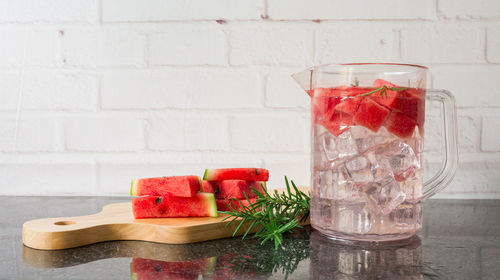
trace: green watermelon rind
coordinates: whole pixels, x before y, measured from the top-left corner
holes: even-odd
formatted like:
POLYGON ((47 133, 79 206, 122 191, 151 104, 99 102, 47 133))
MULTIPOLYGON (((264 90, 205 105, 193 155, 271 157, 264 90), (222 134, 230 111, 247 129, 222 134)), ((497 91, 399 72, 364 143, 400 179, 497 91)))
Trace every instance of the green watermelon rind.
POLYGON ((130 194, 131 196, 135 196, 137 193, 137 188, 138 182, 139 180, 137 179, 135 179, 131 181, 131 185, 130 194))
POLYGON ((211 180, 209 179, 213 177, 213 170, 207 169, 206 168, 203 176, 203 180, 211 180))
POLYGON ((199 194, 201 194, 207 198, 209 200, 207 201, 210 206, 211 203, 211 205, 210 209, 214 211, 210 211, 209 215, 211 216, 209 217, 218 217, 218 211, 215 197, 213 193, 204 193, 200 192, 199 194))

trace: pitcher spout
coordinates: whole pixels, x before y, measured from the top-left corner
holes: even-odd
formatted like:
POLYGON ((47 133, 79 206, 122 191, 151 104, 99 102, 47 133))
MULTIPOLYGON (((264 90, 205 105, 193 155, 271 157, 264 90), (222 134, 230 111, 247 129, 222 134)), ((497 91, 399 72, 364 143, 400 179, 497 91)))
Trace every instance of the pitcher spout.
POLYGON ((314 67, 298 72, 291 75, 294 80, 310 95, 312 94, 313 85, 312 84, 313 79, 314 67))

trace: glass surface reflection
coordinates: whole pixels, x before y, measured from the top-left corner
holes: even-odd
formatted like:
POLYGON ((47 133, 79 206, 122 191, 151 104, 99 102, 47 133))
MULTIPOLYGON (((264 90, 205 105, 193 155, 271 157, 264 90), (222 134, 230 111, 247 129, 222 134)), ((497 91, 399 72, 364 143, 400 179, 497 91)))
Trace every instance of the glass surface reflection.
POLYGON ((311 254, 310 258, 310 279, 403 279, 412 280, 423 279, 424 271, 421 265, 422 261, 422 249, 420 239, 416 236, 407 240, 396 242, 392 242, 385 244, 361 243, 354 243, 348 244, 333 240, 326 237, 316 231, 311 234, 310 239, 311 254))

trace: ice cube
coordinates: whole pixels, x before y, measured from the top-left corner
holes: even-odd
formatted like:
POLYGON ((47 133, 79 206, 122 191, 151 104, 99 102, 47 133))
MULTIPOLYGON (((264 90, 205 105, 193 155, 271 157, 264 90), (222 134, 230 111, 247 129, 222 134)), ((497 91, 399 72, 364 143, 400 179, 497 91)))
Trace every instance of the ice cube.
POLYGON ((348 131, 338 136, 335 136, 328 132, 326 132, 318 136, 319 145, 324 154, 324 157, 329 161, 334 161, 346 158, 357 154, 358 152, 354 141, 348 131))
POLYGON ((396 227, 403 230, 408 231, 413 230, 417 230, 421 227, 422 223, 422 214, 421 203, 411 203, 406 201, 395 208, 389 215, 390 219, 394 221, 396 227))
POLYGON ((384 215, 388 214, 400 204, 405 201, 405 193, 401 191, 399 185, 392 176, 387 176, 387 177, 375 182, 370 183, 363 186, 363 194, 370 208, 375 211, 384 215))
POLYGON ((362 153, 371 149, 374 149, 381 145, 388 143, 396 139, 394 135, 390 133, 383 127, 380 128, 377 133, 374 132, 364 127, 360 126, 353 126, 350 130, 352 137, 356 144, 356 146, 359 152, 362 153))
POLYGON ((344 178, 357 184, 361 184, 373 181, 374 178, 371 169, 371 161, 365 156, 361 155, 348 160, 344 164, 344 165, 339 168, 344 178))
POLYGON ((404 181, 400 182, 399 183, 399 184, 403 192, 405 192, 406 196, 406 201, 415 203, 418 202, 422 201, 423 193, 423 172, 424 171, 420 170, 414 173, 414 175, 404 181))
POLYGON ((314 184, 313 188, 316 195, 320 198, 330 199, 334 199, 334 184, 336 184, 338 176, 338 173, 331 170, 318 170, 314 172, 314 184))
POLYGON ((334 185, 334 194, 336 198, 336 199, 350 201, 354 201, 359 200, 360 195, 359 194, 359 187, 356 186, 353 182, 346 179, 342 173, 338 173, 337 181, 334 185))
POLYGON ((377 151, 377 161, 381 161, 386 158, 388 161, 395 179, 400 182, 405 180, 413 175, 418 168, 419 170, 420 166, 419 161, 412 147, 406 143, 399 141, 395 141, 380 148, 377 151))

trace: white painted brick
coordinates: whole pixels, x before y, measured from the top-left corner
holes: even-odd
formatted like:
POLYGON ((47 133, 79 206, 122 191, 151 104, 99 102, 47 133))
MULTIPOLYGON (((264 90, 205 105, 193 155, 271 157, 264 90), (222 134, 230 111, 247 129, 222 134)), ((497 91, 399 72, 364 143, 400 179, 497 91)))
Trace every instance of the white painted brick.
POLYGON ((457 105, 461 107, 490 106, 500 106, 500 100, 498 97, 500 94, 500 79, 497 78, 500 76, 500 67, 494 66, 445 66, 431 68, 433 75, 434 87, 440 89, 446 89, 452 92, 456 98, 457 105))
POLYGON ((426 0, 417 2, 409 0, 400 1, 396 0, 368 1, 358 0, 345 1, 337 0, 313 0, 309 1, 293 0, 268 0, 268 14, 271 19, 308 19, 312 20, 331 19, 427 19, 435 17, 434 6, 434 1, 426 0))
POLYGON ((288 180, 292 180, 298 186, 310 186, 310 154, 303 154, 292 157, 284 156, 266 156, 264 159, 264 167, 270 170, 270 176, 268 184, 268 188, 273 189, 279 188, 286 187, 284 176, 287 176, 288 180))
POLYGON ((231 0, 215 0, 211 1, 197 0, 172 0, 168 1, 156 0, 104 0, 102 4, 102 13, 103 21, 108 22, 141 21, 157 21, 180 20, 193 20, 224 19, 259 19, 263 11, 263 0, 241 0, 237 1, 231 0))
POLYGON ((473 1, 463 0, 437 0, 439 13, 447 18, 473 19, 500 18, 500 2, 496 0, 477 0, 473 1))
POLYGON ((9 73, 0 73, 0 86, 1 90, 0 99, 0 111, 7 111, 16 110, 18 105, 19 97, 20 83, 21 83, 19 74, 9 73))
POLYGON ((252 70, 220 69, 212 70, 172 70, 150 71, 124 71, 112 72, 105 74, 102 80, 102 106, 107 109, 166 108, 257 108, 262 106, 262 91, 260 77, 256 71, 252 70))
POLYGON ((312 64, 313 42, 313 33, 312 29, 306 26, 295 26, 279 24, 261 24, 261 25, 244 28, 240 28, 230 31, 228 36, 230 48, 229 52, 230 64, 235 65, 245 65, 249 64, 266 65, 303 66, 312 64))
POLYGON ((484 42, 485 32, 483 28, 475 25, 470 25, 466 23, 440 24, 432 23, 434 24, 420 23, 403 28, 401 32, 401 47, 402 57, 404 61, 420 63, 480 63, 485 61, 484 52, 484 42))
MULTIPOLYGON (((497 28, 488 28, 487 31, 487 58, 488 62, 496 63, 500 63, 500 27, 495 27, 497 28)), ((497 2, 500 3, 500 1, 497 2)))
POLYGON ((229 148, 228 139, 228 134, 227 121, 225 116, 217 115, 211 115, 207 113, 199 113, 195 114, 183 112, 176 112, 152 119, 147 129, 148 147, 154 150, 226 150, 229 148))
POLYGON ((457 113, 459 114, 457 122, 458 124, 458 140, 459 152, 473 152, 479 150, 480 142, 481 126, 481 122, 479 118, 475 116, 471 115, 461 115, 461 110, 457 113))
POLYGON ((482 123, 481 146, 481 151, 488 151, 495 152, 500 151, 500 124, 499 120, 500 118, 500 114, 496 113, 488 113, 487 115, 483 116, 482 123))
POLYGON ((266 86, 266 105, 270 107, 285 108, 309 108, 310 104, 310 98, 290 75, 298 71, 296 70, 274 70, 267 75, 266 86))
POLYGON ((31 0, 18 0, 14 1, 4 0, 0 0, 0 22, 86 22, 93 21, 97 18, 98 9, 96 0, 47 0, 43 1, 31 0))
POLYGON ((42 162, 18 163, 6 163, 0 164, 0 175, 2 179, 2 186, 10 186, 0 188, 0 195, 93 195, 95 192, 95 165, 90 162, 42 162))
POLYGON ((15 148, 16 123, 14 118, 10 118, 2 117, 4 118, 0 118, 0 151, 7 152, 13 152, 15 148))
POLYGON ((3 42, 0 46, 0 68, 9 68, 22 67, 24 62, 25 66, 53 66, 55 63, 55 58, 57 31, 53 30, 37 29, 30 29, 23 27, 3 26, 5 27, 0 27, 0 38, 3 42))
POLYGON ((66 146, 68 150, 81 151, 134 151, 142 149, 144 145, 144 124, 143 120, 127 118, 125 117, 120 118, 96 117, 70 117, 65 122, 65 130, 66 146))
POLYGON ((87 66, 91 67, 98 66, 139 66, 144 64, 144 53, 145 37, 132 30, 113 27, 104 27, 100 28, 71 28, 65 29, 61 38, 61 50, 64 64, 76 66, 87 66))
POLYGON ((161 33, 155 33, 150 36, 150 63, 154 65, 221 65, 226 64, 226 42, 224 33, 219 29, 209 28, 198 26, 180 26, 166 30, 162 29, 161 33))
POLYGON ((17 151, 24 152, 37 152, 42 151, 47 152, 51 152, 59 150, 61 146, 61 138, 60 123, 58 119, 49 117, 40 117, 36 118, 32 117, 22 117, 20 120, 17 141, 17 151))
POLYGON ((362 23, 336 24, 317 31, 316 58, 319 64, 354 62, 382 62, 393 61, 398 58, 399 53, 398 49, 399 45, 399 33, 392 25, 372 23, 362 23))
POLYGON ((485 162, 460 162, 455 178, 440 194, 436 195, 436 198, 460 198, 462 197, 487 199, 500 198, 500 193, 497 187, 497 183, 500 179, 500 174, 498 170, 500 167, 500 163, 484 161, 485 162))
POLYGON ((281 152, 304 152, 308 150, 308 141, 310 128, 308 127, 309 122, 302 112, 294 115, 288 114, 281 114, 277 113, 271 114, 256 114, 240 116, 235 116, 230 118, 231 145, 238 150, 252 151, 281 152))
POLYGON ((91 110, 95 109, 95 105, 97 92, 97 77, 88 74, 67 72, 35 71, 31 71, 26 73, 24 81, 25 83, 23 91, 22 109, 43 110, 91 110))

